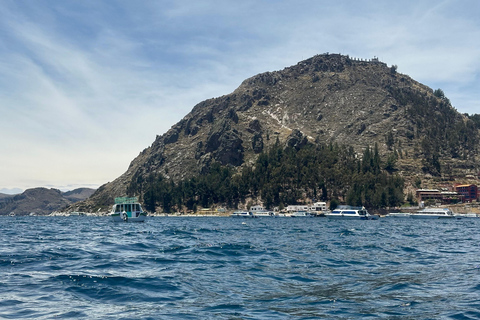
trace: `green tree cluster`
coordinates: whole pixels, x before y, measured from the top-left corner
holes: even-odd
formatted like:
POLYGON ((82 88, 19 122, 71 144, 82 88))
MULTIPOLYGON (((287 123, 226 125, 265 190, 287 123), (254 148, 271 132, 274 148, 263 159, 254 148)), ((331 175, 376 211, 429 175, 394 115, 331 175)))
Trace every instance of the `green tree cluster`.
MULTIPOLYGON (((378 151, 377 144, 373 151, 368 148, 364 151, 363 158, 359 163, 361 169, 354 173, 352 177, 351 186, 346 196, 346 200, 347 204, 357 206, 362 205, 368 207, 380 208, 400 206, 404 201, 403 186, 404 188, 404 179, 397 175, 392 175, 382 169, 382 163, 378 151)), ((388 167, 392 166, 391 162, 387 162, 388 167)), ((387 161, 391 161, 391 156, 388 156, 387 161)))
POLYGON ((319 145, 308 144, 298 150, 291 147, 285 148, 278 143, 261 153, 253 165, 245 165, 238 171, 231 167, 214 163, 208 172, 177 183, 158 174, 151 174, 144 180, 140 175, 135 177, 127 188, 129 195, 143 195, 143 201, 147 210, 154 211, 160 206, 164 212, 187 209, 196 211, 198 207, 210 207, 218 204, 234 208, 249 198, 260 199, 268 209, 276 206, 283 207, 289 204, 296 204, 306 199, 319 200, 333 200, 336 204, 338 199, 344 199, 347 204, 375 207, 397 206, 403 204, 403 179, 386 171, 384 162, 380 158, 377 146, 373 149, 366 148, 362 159, 358 159, 353 148, 335 144, 319 145))

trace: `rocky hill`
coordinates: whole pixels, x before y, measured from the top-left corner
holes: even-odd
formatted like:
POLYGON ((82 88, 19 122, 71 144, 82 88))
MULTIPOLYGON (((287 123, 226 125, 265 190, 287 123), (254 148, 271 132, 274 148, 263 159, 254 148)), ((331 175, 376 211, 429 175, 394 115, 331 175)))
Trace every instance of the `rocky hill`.
POLYGON ((84 200, 90 197, 95 191, 95 189, 87 188, 78 188, 73 190, 65 192, 62 193, 63 197, 74 203, 80 201, 84 200))
POLYGON ((91 196, 95 190, 87 188, 81 188, 66 192, 62 192, 56 189, 38 188, 27 189, 27 190, 21 194, 5 197, 0 202, 0 215, 7 215, 13 213, 16 215, 27 215, 31 214, 40 215, 46 215, 63 208, 73 203, 84 200, 91 196))
POLYGON ((13 197, 14 195, 0 193, 0 203, 3 202, 4 202, 13 197))
POLYGON ((336 54, 318 55, 280 71, 262 73, 246 80, 231 94, 201 102, 188 114, 163 135, 157 137, 151 146, 142 151, 131 163, 127 171, 114 181, 100 187, 91 198, 78 205, 85 210, 97 210, 111 204, 114 197, 137 192, 151 173, 158 173, 177 182, 206 171, 214 163, 236 167, 252 164, 261 152, 273 145, 276 141, 291 146, 313 143, 335 143, 352 146, 359 157, 367 146, 377 144, 382 155, 394 153, 398 159, 396 169, 407 181, 407 187, 419 176, 424 182, 433 177, 441 179, 455 179, 478 173, 480 168, 476 161, 480 147, 478 127, 468 117, 457 112, 440 90, 434 90, 396 71, 396 66, 388 66, 376 59, 362 60, 336 54))

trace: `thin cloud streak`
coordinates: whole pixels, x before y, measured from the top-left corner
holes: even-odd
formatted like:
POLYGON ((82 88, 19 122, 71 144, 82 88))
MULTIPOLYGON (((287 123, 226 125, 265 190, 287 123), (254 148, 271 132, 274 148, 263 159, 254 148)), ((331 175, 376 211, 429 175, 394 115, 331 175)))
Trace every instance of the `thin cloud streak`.
POLYGON ((134 4, 128 1, 108 2, 93 1, 49 3, 20 1, 0 2, 0 58, 0 110, 3 116, 0 122, 7 136, 1 142, 0 164, 1 188, 30 187, 41 185, 99 185, 114 179, 124 172, 133 158, 191 110, 194 105, 206 99, 230 93, 245 79, 261 72, 278 70, 320 53, 333 52, 363 58, 378 57, 389 64, 397 64, 400 71, 434 88, 441 87, 460 112, 475 113, 479 110, 480 47, 474 39, 480 38, 479 7, 476 1, 463 1, 463 8, 455 1, 429 1, 415 2, 341 1, 334 3, 326 1, 198 1, 192 4, 175 1, 146 1, 134 4))

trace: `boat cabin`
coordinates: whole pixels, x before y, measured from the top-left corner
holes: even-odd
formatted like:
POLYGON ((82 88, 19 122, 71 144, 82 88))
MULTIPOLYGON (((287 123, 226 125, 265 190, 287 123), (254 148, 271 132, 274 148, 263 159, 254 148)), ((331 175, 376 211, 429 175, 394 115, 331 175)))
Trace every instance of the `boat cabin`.
POLYGON ((137 197, 132 197, 130 198, 126 197, 123 197, 119 198, 115 198, 115 203, 112 214, 120 214, 124 212, 125 212, 128 218, 134 217, 138 217, 143 211, 137 197))
POLYGON ((327 206, 326 202, 316 202, 310 207, 310 211, 318 212, 321 211, 325 211, 327 210, 327 206))
POLYGON ((117 213, 126 212, 130 217, 132 212, 139 212, 141 211, 140 204, 136 203, 128 203, 124 204, 116 204, 115 207, 115 212, 117 213))
POLYGON ((257 206, 253 206, 250 208, 250 212, 256 213, 257 212, 262 212, 266 211, 264 207, 260 205, 255 205, 257 206))

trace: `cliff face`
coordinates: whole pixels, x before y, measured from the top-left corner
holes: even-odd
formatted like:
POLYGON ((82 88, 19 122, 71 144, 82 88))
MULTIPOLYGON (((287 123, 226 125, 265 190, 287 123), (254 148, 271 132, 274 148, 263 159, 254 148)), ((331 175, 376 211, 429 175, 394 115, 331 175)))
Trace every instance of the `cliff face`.
POLYGON ((277 141, 293 146, 304 144, 308 141, 315 143, 335 143, 351 145, 360 155, 365 147, 377 143, 381 153, 395 152, 399 155, 397 165, 399 172, 408 179, 418 175, 433 174, 464 175, 478 170, 475 160, 479 149, 478 130, 463 116, 450 106, 448 99, 436 96, 433 90, 396 71, 396 67, 390 67, 375 59, 363 61, 336 54, 325 54, 316 56, 280 71, 263 73, 245 80, 233 93, 197 104, 191 112, 164 134, 160 136, 131 163, 128 171, 114 181, 102 186, 90 199, 82 204, 84 209, 104 207, 113 202, 114 197, 127 194, 129 185, 143 183, 150 173, 159 173, 178 181, 203 172, 214 162, 237 167, 247 163, 252 163, 258 154, 277 141), (440 161, 447 170, 435 172, 434 159, 440 161), (471 130, 456 140, 451 137, 454 132, 471 130))

